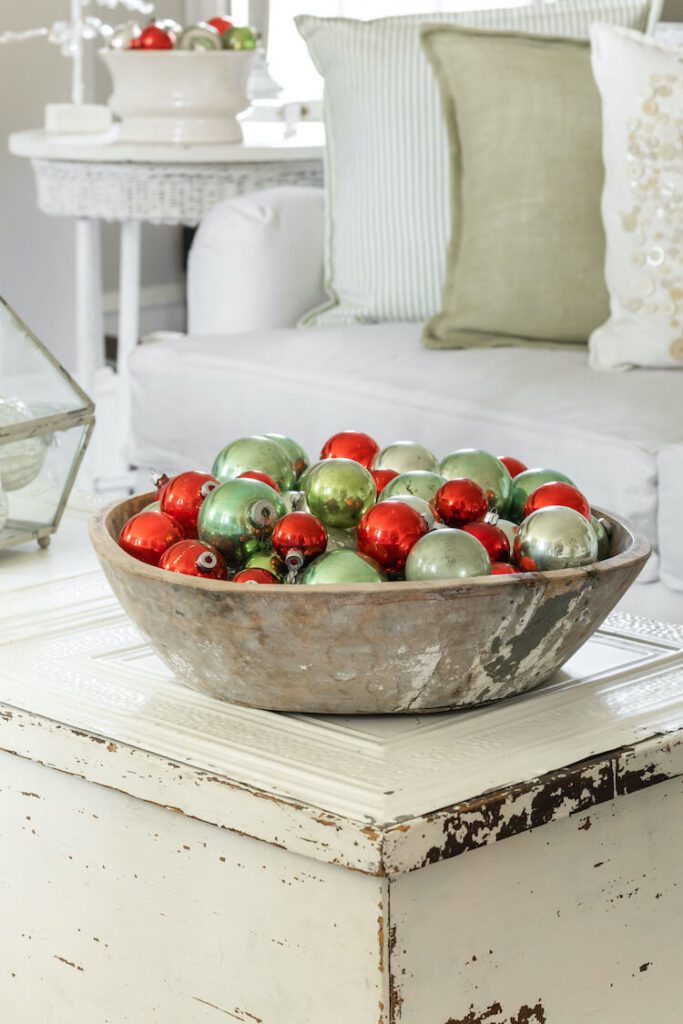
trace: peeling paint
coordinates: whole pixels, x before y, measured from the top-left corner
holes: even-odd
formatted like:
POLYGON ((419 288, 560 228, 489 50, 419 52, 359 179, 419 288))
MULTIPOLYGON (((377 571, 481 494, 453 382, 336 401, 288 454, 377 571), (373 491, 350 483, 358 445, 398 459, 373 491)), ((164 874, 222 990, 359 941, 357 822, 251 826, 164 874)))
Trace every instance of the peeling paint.
POLYGON ((63 957, 58 955, 54 955, 54 958, 62 963, 71 967, 80 972, 85 971, 84 967, 63 957))
POLYGON ((546 1012, 539 1000, 534 1006, 522 1005, 517 1013, 510 1015, 505 1015, 500 1002, 495 1002, 482 1011, 476 1011, 472 1004, 465 1017, 451 1018, 444 1024, 547 1024, 546 1012))

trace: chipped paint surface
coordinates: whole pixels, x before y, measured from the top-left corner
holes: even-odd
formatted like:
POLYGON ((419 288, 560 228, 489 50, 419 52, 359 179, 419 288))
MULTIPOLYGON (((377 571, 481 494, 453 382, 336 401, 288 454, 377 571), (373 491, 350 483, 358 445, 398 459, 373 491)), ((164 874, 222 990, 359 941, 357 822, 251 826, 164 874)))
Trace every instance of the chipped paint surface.
POLYGON ((495 1002, 485 1009, 480 1011, 471 1006, 466 1015, 458 1020, 451 1018, 444 1024, 547 1024, 547 1019, 542 1005, 539 1000, 534 1006, 524 1005, 520 1007, 517 1013, 511 1014, 505 1013, 499 1002, 495 1002))

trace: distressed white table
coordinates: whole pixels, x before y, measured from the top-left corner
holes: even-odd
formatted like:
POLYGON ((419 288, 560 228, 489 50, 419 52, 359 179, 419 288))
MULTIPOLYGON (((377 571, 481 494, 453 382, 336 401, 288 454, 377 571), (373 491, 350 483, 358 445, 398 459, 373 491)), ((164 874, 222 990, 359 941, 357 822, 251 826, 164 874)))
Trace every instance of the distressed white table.
POLYGON ((116 606, 85 545, 85 521, 71 513, 49 551, 17 550, 0 555, 0 1019, 9 1024, 200 1024, 229 1020, 252 1024, 605 1024, 679 1024, 683 1010, 680 952, 683 887, 680 850, 683 837, 683 629, 616 615, 551 684, 526 697, 480 711, 425 717, 343 719, 277 715, 214 702, 176 684, 116 606))

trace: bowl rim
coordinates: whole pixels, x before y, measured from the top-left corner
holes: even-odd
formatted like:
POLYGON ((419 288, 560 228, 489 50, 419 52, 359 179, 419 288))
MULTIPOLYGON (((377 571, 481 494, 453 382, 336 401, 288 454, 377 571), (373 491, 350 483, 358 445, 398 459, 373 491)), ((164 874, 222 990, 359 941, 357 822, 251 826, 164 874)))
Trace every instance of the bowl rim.
POLYGON ((190 57, 207 56, 253 57, 257 51, 255 49, 249 50, 239 50, 223 48, 211 50, 202 49, 186 50, 176 48, 170 49, 117 49, 106 47, 99 47, 98 54, 102 57, 115 55, 117 59, 122 56, 135 56, 139 61, 140 55, 153 56, 155 59, 162 56, 167 59, 171 56, 186 58, 190 57))
POLYGON ((472 577, 453 580, 397 581, 388 586, 384 583, 338 584, 320 584, 313 586, 294 586, 284 583, 263 587, 246 587, 241 583, 201 578, 167 571, 137 560, 121 549, 108 528, 112 517, 121 506, 135 500, 145 504, 157 500, 155 491, 140 495, 132 495, 124 500, 112 503, 90 518, 88 535, 100 561, 112 563, 118 570, 157 582, 165 579, 174 585, 202 591, 246 594, 253 591, 259 594, 288 595, 286 599, 297 600, 296 595, 317 594, 337 594, 349 597, 355 594, 373 594, 387 598, 392 595, 452 593, 501 588, 512 586, 532 588, 545 584, 550 580, 557 581, 599 577, 638 563, 644 565, 653 549, 643 534, 621 517, 596 507, 591 507, 594 514, 605 518, 625 530, 629 538, 628 547, 619 554, 584 567, 547 571, 472 577))

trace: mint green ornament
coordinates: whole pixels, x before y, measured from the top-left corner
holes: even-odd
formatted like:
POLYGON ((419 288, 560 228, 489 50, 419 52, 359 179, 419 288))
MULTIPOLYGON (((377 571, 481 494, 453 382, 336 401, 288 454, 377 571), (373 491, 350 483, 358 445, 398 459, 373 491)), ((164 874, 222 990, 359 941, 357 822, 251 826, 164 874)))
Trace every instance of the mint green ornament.
POLYGON ((266 437, 277 442, 286 452, 292 464, 296 479, 298 480, 310 465, 310 460, 303 447, 294 440, 284 435, 268 433, 264 435, 266 437))
MULTIPOLYGON (((392 500, 401 502, 410 506, 421 515, 425 522, 429 530, 436 524, 436 518, 428 502, 419 496, 406 494, 401 494, 392 496, 392 500)), ((383 493, 381 501, 385 500, 383 493)))
POLYGON ((161 511, 161 505, 160 501, 156 500, 144 507, 141 511, 161 511))
POLYGON ((239 27, 233 26, 223 33, 222 38, 224 48, 232 50, 255 50, 258 40, 258 35, 256 31, 249 26, 239 27))
POLYGON ((229 566, 241 569, 253 555, 267 547, 276 523, 285 513, 285 507, 277 493, 267 484, 251 479, 234 479, 220 485, 208 494, 201 505, 198 524, 198 535, 200 540, 216 547, 222 552, 229 566))
POLYGON ((248 471, 259 471, 267 474, 273 478, 282 491, 289 490, 295 485, 295 474, 291 460, 285 449, 277 441, 264 436, 257 435, 238 439, 225 446, 215 459, 211 474, 222 482, 233 479, 248 471))
POLYGON ((292 490, 290 491, 285 491, 281 493, 281 498, 286 508, 286 512, 301 511, 309 511, 306 500, 305 493, 301 490, 292 490))
POLYGON ((458 529, 440 529, 430 532, 417 541, 409 553, 405 569, 405 578, 409 581, 421 581, 450 580, 478 576, 490 575, 491 563, 487 551, 476 538, 458 529))
POLYGON ((496 509, 501 515, 507 511, 513 482, 509 472, 500 460, 488 452, 477 449, 462 449, 448 455, 440 462, 439 471, 449 480, 459 478, 468 478, 479 484, 486 493, 490 509, 496 509))
POLYGON ((273 573, 282 583, 287 578, 288 574, 287 568, 282 560, 271 550, 259 551, 248 559, 244 567, 246 569, 260 568, 273 573))
POLYGON ((326 527, 328 536, 327 552, 343 549, 356 551, 356 538, 355 529, 347 530, 331 527, 326 527))
POLYGON ((598 543, 595 531, 590 523, 582 514, 571 508, 560 506, 548 506, 532 513, 520 525, 515 545, 515 560, 525 571, 548 571, 585 566, 595 562, 598 557, 598 543))
POLYGON ((560 481, 576 486, 570 478, 557 470, 538 468, 533 468, 520 473, 513 479, 511 496, 507 513, 510 519, 519 522, 522 518, 524 505, 532 492, 545 483, 560 481))
POLYGON ((592 515, 591 522, 596 535, 598 546, 598 560, 602 560, 610 556, 611 548, 611 534, 612 530, 611 525, 606 519, 592 515))
POLYGON ((370 472, 359 463, 348 459, 336 458, 322 461, 310 470, 306 477, 305 486, 306 499, 311 513, 319 518, 325 526, 346 529, 356 526, 364 514, 376 501, 376 488, 370 472))
POLYGON ((384 469, 390 469, 400 474, 418 470, 431 471, 435 470, 437 466, 437 459, 430 451, 420 444, 408 441, 400 441, 389 445, 380 451, 375 458, 372 466, 373 470, 384 469))
POLYGON ((435 472, 424 470, 416 470, 401 473, 390 481, 382 491, 382 500, 399 497, 405 494, 416 496, 428 502, 432 501, 436 493, 445 482, 446 478, 435 472))
POLYGON ((340 549, 325 553, 314 560, 304 571, 300 579, 300 583, 309 585, 332 584, 379 583, 385 581, 385 577, 378 565, 371 559, 359 553, 353 551, 340 549))

